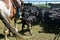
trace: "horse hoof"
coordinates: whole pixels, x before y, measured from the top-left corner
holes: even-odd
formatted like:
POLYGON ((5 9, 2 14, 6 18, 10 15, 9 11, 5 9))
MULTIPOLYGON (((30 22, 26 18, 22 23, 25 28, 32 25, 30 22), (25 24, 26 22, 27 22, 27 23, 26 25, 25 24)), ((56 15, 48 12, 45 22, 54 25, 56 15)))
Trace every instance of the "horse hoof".
POLYGON ((15 28, 16 32, 18 32, 17 28, 15 28))
POLYGON ((7 39, 3 39, 5 40, 9 40, 8 37, 7 39))

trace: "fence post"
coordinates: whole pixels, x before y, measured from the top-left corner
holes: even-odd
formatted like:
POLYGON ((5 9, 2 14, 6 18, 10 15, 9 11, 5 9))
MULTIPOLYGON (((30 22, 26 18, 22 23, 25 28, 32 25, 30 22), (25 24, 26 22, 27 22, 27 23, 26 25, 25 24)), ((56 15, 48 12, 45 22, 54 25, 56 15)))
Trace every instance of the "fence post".
POLYGON ((46 7, 48 4, 46 0, 46 2, 46 7))

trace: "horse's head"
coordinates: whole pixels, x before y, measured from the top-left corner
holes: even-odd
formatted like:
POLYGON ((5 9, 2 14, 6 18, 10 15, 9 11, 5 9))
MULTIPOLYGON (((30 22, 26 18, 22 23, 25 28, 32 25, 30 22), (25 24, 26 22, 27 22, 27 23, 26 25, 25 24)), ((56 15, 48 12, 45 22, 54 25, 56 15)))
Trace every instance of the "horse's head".
POLYGON ((23 10, 24 6, 24 1, 22 0, 18 1, 18 0, 17 1, 19 5, 21 10, 23 10))

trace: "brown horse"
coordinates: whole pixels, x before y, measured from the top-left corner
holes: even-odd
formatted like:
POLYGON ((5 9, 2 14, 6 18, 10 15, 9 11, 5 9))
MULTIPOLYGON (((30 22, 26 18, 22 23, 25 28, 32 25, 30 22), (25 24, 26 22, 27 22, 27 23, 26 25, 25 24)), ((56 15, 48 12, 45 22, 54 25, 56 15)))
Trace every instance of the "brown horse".
MULTIPOLYGON (((9 20, 14 18, 16 22, 17 17, 16 19, 17 9, 17 8, 21 6, 21 2, 20 4, 17 0, 2 0, 4 1, 0 0, 0 12, 4 17, 8 19, 8 23, 9 22, 11 21, 9 20)), ((8 32, 6 31, 5 31, 6 33, 8 32)), ((5 40, 6 40, 6 39, 5 38, 5 40)))
MULTIPOLYGON (((16 29, 16 22, 18 14, 19 9, 18 11, 19 8, 23 9, 24 8, 20 5, 23 5, 23 1, 21 0, 20 1, 19 3, 17 0, 10 0, 11 2, 12 7, 11 5, 10 17, 9 15, 8 20, 11 19, 15 18, 14 19, 14 24, 16 29)), ((4 0, 5 4, 6 2, 7 9, 9 9, 9 0, 4 0)))

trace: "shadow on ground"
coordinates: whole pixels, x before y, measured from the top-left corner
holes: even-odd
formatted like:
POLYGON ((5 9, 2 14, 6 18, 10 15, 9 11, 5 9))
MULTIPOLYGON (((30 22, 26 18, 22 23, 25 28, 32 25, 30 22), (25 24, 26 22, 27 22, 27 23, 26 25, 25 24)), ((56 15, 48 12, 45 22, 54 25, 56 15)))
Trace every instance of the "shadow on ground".
POLYGON ((29 31, 26 29, 23 30, 21 30, 18 32, 22 35, 26 35, 27 34, 23 34, 29 31))
POLYGON ((5 37, 4 36, 3 34, 0 34, 0 39, 5 37))

